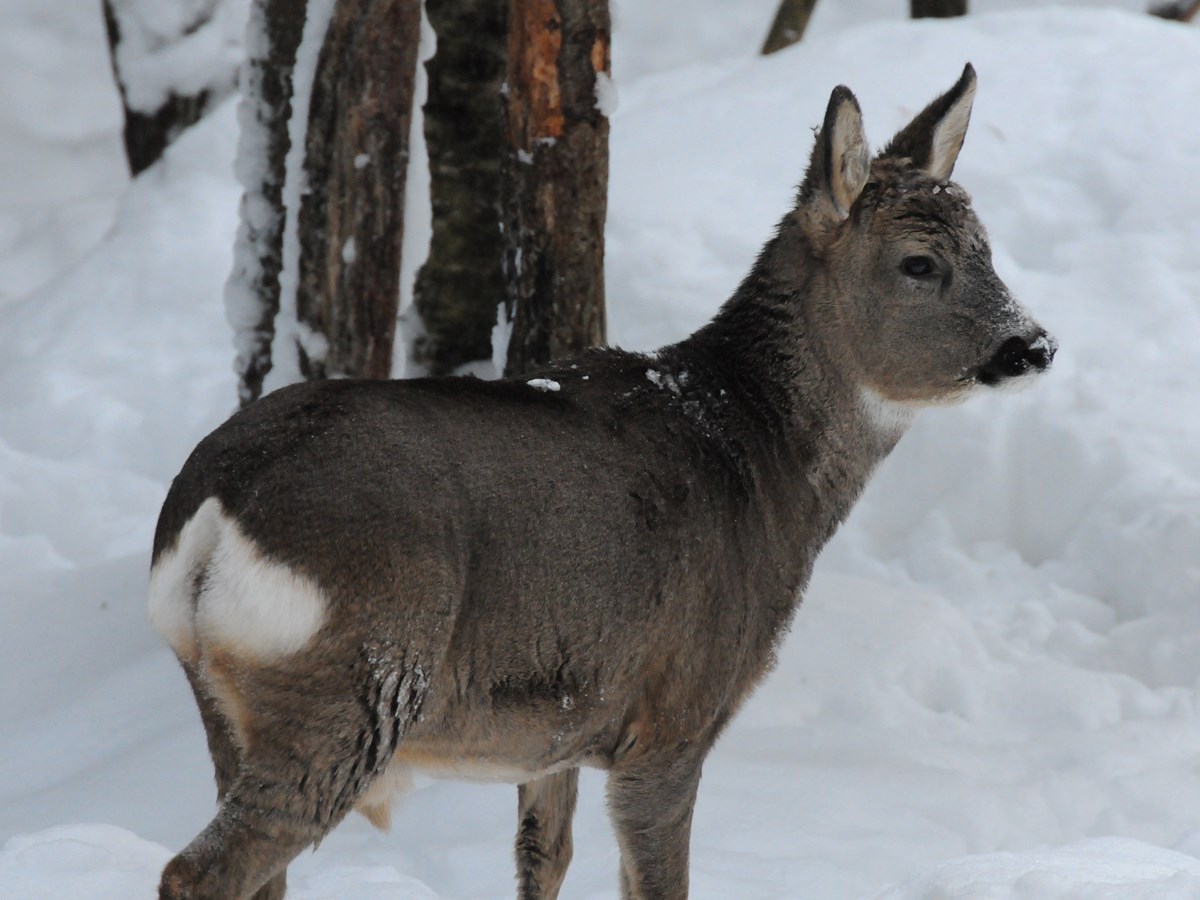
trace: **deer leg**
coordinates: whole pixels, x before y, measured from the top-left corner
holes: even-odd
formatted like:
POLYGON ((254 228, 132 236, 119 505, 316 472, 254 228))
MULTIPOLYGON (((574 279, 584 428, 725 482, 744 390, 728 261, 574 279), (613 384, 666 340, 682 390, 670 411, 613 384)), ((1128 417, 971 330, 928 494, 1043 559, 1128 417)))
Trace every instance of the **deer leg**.
MULTIPOLYGON (((292 858, 333 830, 389 762, 408 724, 415 718, 428 684, 420 669, 373 662, 369 666, 341 668, 342 678, 321 683, 310 676, 313 667, 330 672, 325 660, 307 656, 277 667, 258 667, 214 654, 205 659, 202 687, 207 687, 217 713, 228 719, 241 758, 235 776, 225 790, 216 816, 204 831, 167 865, 160 884, 160 900, 278 900, 284 888, 283 875, 292 858)), ((378 654, 372 650, 363 656, 375 660, 378 654)), ((221 745, 222 759, 229 752, 221 745)))
POLYGON ((674 756, 660 755, 652 759, 643 758, 611 770, 608 781, 608 800, 621 851, 621 883, 624 900, 684 900, 688 895, 688 863, 691 820, 701 772, 702 755, 683 753, 674 756))
POLYGON ((516 855, 519 881, 518 900, 556 900, 572 856, 573 849, 571 827, 577 797, 578 769, 571 768, 518 786, 519 825, 516 843, 516 855))
MULTIPOLYGON (((182 668, 193 691, 207 739, 210 755, 213 761, 218 803, 223 800, 236 778, 241 761, 241 751, 238 746, 231 723, 221 711, 217 701, 209 691, 194 664, 181 661, 182 668)), ((282 900, 286 892, 286 869, 270 879, 252 896, 252 900, 282 900)))

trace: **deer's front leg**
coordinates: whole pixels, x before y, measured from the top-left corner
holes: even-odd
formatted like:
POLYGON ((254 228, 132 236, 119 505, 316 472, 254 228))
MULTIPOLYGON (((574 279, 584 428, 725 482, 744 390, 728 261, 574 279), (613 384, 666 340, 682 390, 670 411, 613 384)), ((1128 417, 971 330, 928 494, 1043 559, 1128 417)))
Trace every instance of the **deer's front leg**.
POLYGON ((555 900, 558 896, 573 850, 571 827, 577 797, 578 769, 570 769, 518 786, 519 820, 516 848, 520 900, 555 900))
POLYGON ((611 770, 608 781, 609 806, 621 850, 621 886, 625 900, 684 900, 688 895, 688 869, 691 820, 700 778, 703 754, 683 750, 644 758, 611 770))

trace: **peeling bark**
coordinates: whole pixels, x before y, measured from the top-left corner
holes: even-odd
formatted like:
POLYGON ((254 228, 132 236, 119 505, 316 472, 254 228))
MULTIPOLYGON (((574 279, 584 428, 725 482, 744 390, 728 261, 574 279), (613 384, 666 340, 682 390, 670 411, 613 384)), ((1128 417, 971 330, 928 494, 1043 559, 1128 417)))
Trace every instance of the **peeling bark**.
POLYGON ((338 0, 329 24, 313 83, 306 138, 304 167, 308 189, 299 209, 299 276, 296 307, 298 321, 326 339, 324 356, 311 355, 300 345, 301 373, 308 379, 331 377, 389 378, 398 305, 405 187, 420 20, 420 0, 338 0))
POLYGON ((603 242, 607 193, 609 121, 597 104, 599 80, 609 77, 611 24, 606 0, 510 0, 506 110, 508 143, 503 182, 506 299, 505 308, 513 327, 507 354, 506 374, 519 374, 555 358, 605 341, 603 242))

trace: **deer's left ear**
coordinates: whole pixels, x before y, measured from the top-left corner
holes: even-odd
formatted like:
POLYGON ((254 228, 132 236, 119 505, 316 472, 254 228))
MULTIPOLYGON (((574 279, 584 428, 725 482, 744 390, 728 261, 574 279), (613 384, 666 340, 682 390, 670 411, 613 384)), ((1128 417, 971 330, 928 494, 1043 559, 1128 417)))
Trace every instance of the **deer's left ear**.
POLYGON ((801 190, 802 201, 816 204, 839 221, 848 217, 850 208, 861 192, 869 174, 870 158, 859 105, 853 93, 843 85, 833 90, 812 155, 807 175, 801 190))
POLYGON ((910 158, 915 166, 941 182, 949 179, 962 146, 970 118, 976 87, 976 74, 971 64, 967 63, 959 80, 951 89, 932 102, 908 125, 897 134, 884 150, 880 156, 910 158))

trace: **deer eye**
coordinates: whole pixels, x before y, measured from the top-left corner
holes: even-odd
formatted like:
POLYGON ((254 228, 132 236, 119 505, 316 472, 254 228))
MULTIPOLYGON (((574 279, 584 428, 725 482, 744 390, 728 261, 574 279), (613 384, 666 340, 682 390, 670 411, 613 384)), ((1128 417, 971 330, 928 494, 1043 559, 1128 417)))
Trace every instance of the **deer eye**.
POLYGON ((911 256, 905 258, 901 264, 901 269, 903 273, 909 276, 918 278, 930 275, 934 270, 934 264, 932 258, 925 256, 911 256))

